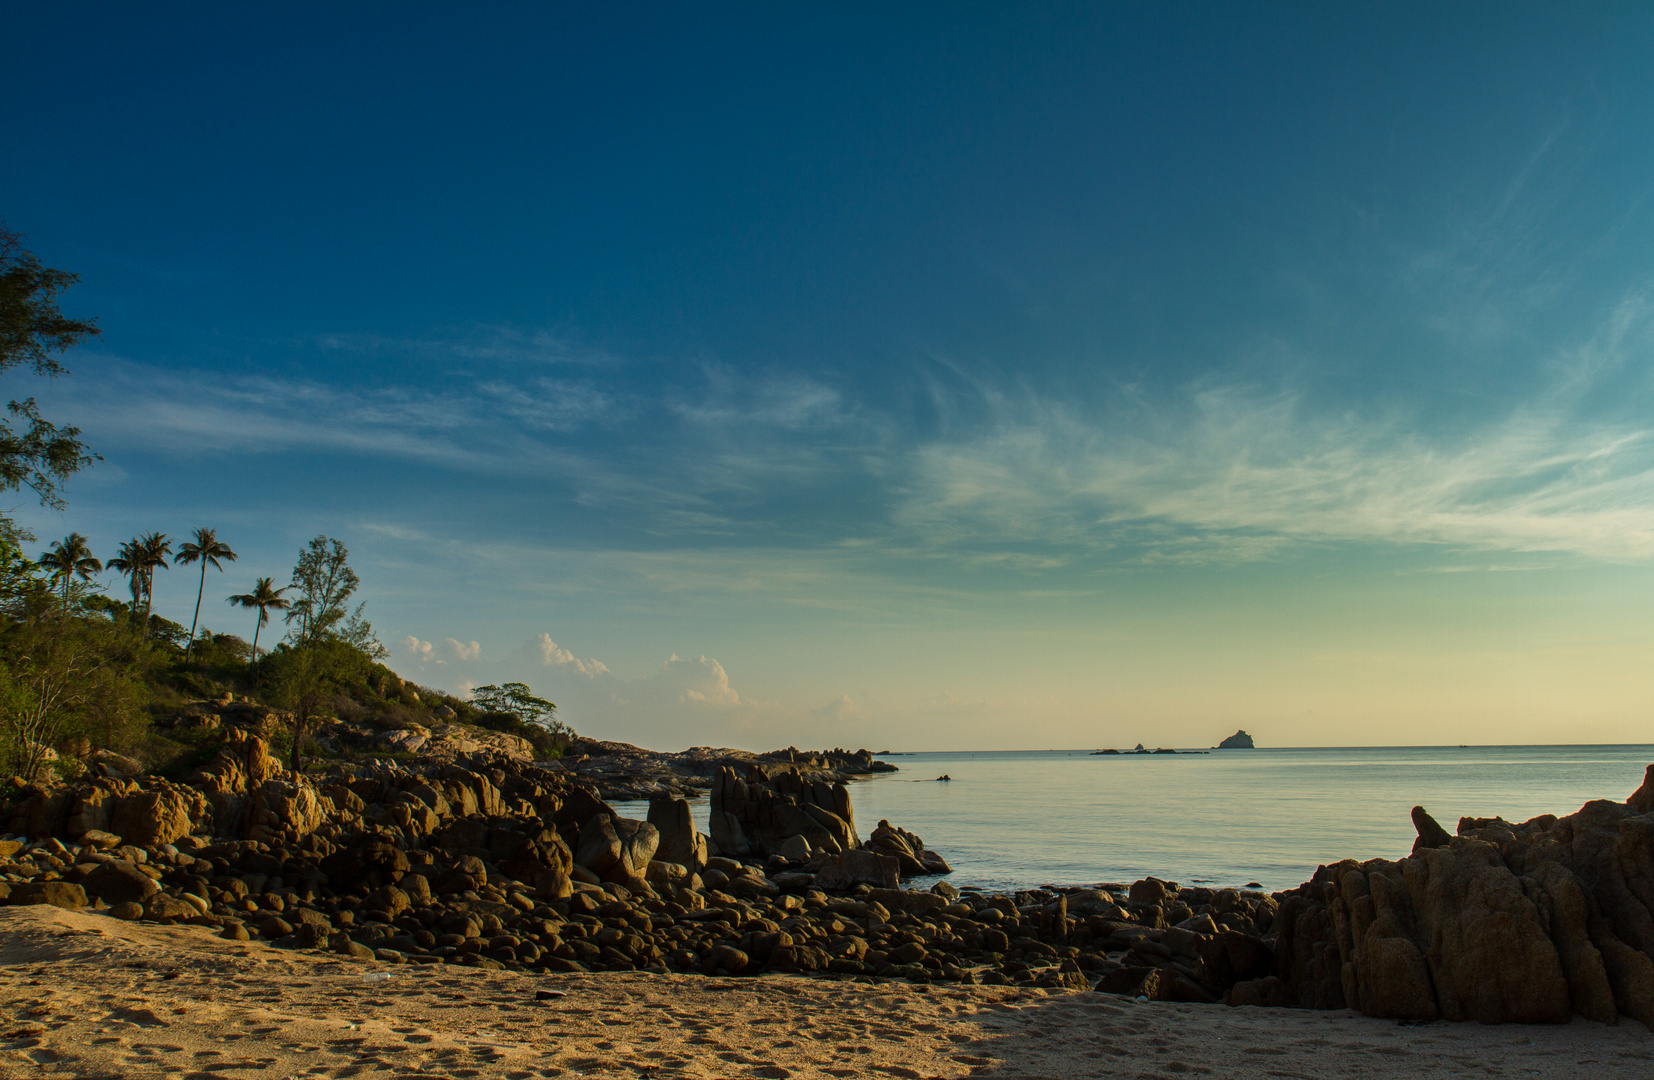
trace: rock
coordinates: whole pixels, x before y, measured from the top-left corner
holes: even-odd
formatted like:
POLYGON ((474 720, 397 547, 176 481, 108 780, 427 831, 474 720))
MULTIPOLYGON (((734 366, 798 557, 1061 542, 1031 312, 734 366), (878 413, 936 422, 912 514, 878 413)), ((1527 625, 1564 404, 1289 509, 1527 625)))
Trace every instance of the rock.
POLYGON ((659 831, 647 822, 598 814, 582 828, 577 846, 573 854, 573 861, 596 874, 600 880, 625 885, 640 883, 659 844, 659 831))
POLYGON ((811 849, 807 840, 802 836, 794 836, 786 839, 780 844, 775 853, 788 863, 800 863, 808 861, 811 855, 811 849))
POLYGON ((848 890, 862 883, 889 890, 896 890, 899 882, 900 864, 897 859, 866 849, 857 849, 819 858, 810 864, 815 887, 828 891, 848 890))
POLYGON ((452 868, 430 886, 434 893, 448 894, 476 890, 487 884, 487 867, 478 857, 468 855, 459 859, 452 868))
POLYGON ((1235 734, 1222 740, 1218 745, 1217 749, 1251 749, 1256 747, 1253 738, 1243 730, 1238 730, 1235 734))
POLYGON ((113 860, 99 864, 82 882, 88 893, 111 905, 129 901, 141 903, 160 890, 159 884, 133 864, 122 860, 113 860))
POLYGON ((130 921, 142 918, 144 913, 143 905, 134 901, 124 901, 110 906, 107 913, 111 917, 121 920, 130 921))
POLYGON ((309 780, 268 779, 249 795, 246 811, 246 835, 253 840, 272 843, 301 839, 313 833, 320 825, 324 817, 324 804, 309 780))
POLYGON ((59 880, 53 881, 16 883, 12 886, 9 901, 11 905, 48 905, 77 912, 87 906, 89 902, 86 892, 81 885, 59 880))
POLYGON ((349 890, 363 885, 370 889, 397 882, 412 868, 407 855, 385 836, 370 833, 357 835, 347 844, 321 861, 320 869, 327 875, 330 885, 349 890))
POLYGON ((660 843, 655 854, 656 859, 685 866, 693 873, 705 868, 708 856, 707 838, 696 830, 688 800, 663 795, 651 798, 647 821, 657 829, 660 843))
POLYGON ((1627 800, 1627 805, 1638 814, 1645 814, 1654 812, 1654 763, 1646 768, 1643 782, 1639 787, 1627 800))
POLYGON ((171 788, 159 788, 122 797, 115 803, 110 822, 110 831, 118 834, 129 844, 147 848, 168 843, 190 833, 192 828, 192 802, 198 803, 197 816, 205 816, 206 799, 193 791, 194 800, 171 788))
POLYGON ((165 893, 157 893, 149 898, 144 904, 145 918, 153 920, 193 918, 200 913, 194 905, 165 893))
POLYGON ((101 851, 107 851, 122 845, 123 841, 121 837, 105 831, 94 829, 88 829, 81 834, 80 839, 83 844, 91 846, 101 851))
POLYGON ((778 852, 780 845, 792 836, 803 836, 811 847, 833 852, 859 847, 848 790, 842 783, 832 785, 806 779, 795 764, 749 765, 744 778, 729 766, 720 766, 710 794, 711 842, 721 855, 730 857, 753 856, 763 858, 778 852))
POLYGON ((1422 850, 1445 847, 1450 844, 1452 837, 1422 806, 1414 806, 1411 812, 1412 820, 1418 835, 1412 850, 1415 855, 1422 850))
POLYGON ((1128 902, 1134 905, 1161 905, 1169 896, 1175 896, 1177 889, 1176 885, 1154 877, 1150 877, 1131 884, 1128 894, 1128 902))

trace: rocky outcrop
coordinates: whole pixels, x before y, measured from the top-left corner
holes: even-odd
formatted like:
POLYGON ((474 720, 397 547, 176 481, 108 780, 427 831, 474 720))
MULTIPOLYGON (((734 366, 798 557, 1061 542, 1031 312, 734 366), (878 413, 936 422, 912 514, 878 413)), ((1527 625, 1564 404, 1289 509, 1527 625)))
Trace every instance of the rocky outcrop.
POLYGON ((648 821, 658 832, 660 840, 654 857, 660 861, 685 867, 688 872, 698 872, 706 867, 708 855, 707 837, 696 829, 689 804, 686 800, 666 795, 658 795, 649 802, 648 821))
POLYGON ((1238 730, 1235 734, 1222 740, 1218 745, 1217 749, 1254 749, 1255 745, 1253 738, 1243 730, 1238 730))
POLYGON ((1412 812, 1418 836, 1412 856, 1396 861, 1344 862, 1320 868, 1310 882, 1280 896, 1273 975, 1233 987, 1230 1003, 1355 1009, 1374 1016, 1413 1020, 1475 1020, 1481 1022, 1566 1022, 1572 1014, 1608 1023, 1623 1014, 1654 1025, 1654 799, 1647 782, 1624 804, 1598 800, 1563 818, 1547 815, 1519 824, 1494 819, 1462 818, 1451 836, 1420 806, 1412 812))
POLYGON ((842 782, 834 785, 806 779, 794 765, 764 766, 749 766, 744 777, 728 766, 721 767, 711 792, 710 822, 712 847, 721 855, 731 857, 780 855, 782 847, 795 836, 802 839, 810 853, 836 853, 860 847, 848 790, 842 782))
POLYGON ((891 825, 887 820, 881 820, 866 845, 868 849, 895 858, 902 877, 936 874, 940 875, 952 873, 952 869, 938 853, 926 848, 922 840, 911 832, 891 825))

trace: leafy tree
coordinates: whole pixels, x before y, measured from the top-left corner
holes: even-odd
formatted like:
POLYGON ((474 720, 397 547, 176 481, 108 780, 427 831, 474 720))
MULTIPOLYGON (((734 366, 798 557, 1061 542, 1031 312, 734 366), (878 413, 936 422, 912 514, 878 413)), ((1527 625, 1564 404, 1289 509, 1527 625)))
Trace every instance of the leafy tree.
POLYGON ((87 620, 65 616, 43 593, 24 616, 6 624, 0 645, 0 723, 0 758, 12 772, 31 780, 37 776, 49 750, 100 717, 119 711, 130 687, 117 686, 120 657, 87 620))
POLYGON ((252 647, 252 661, 255 666, 254 676, 256 684, 257 674, 257 643, 259 631, 268 623, 270 610, 287 610, 290 602, 283 597, 288 588, 274 589, 271 577, 261 577, 256 580, 253 590, 249 593, 232 595, 228 598, 231 603, 244 608, 257 609, 258 613, 252 647))
MULTIPOLYGON (((17 366, 28 366, 35 374, 52 378, 70 373, 56 356, 99 332, 94 321, 72 320, 61 313, 56 300, 60 293, 79 279, 77 274, 45 267, 22 246, 22 236, 0 225, 0 374, 17 366)), ((77 427, 58 427, 41 417, 34 397, 9 402, 7 412, 26 426, 15 430, 11 421, 0 417, 0 490, 15 490, 25 485, 35 491, 43 505, 61 509, 65 505, 58 486, 95 459, 80 440, 77 427)))
POLYGON ((217 540, 214 529, 197 528, 194 541, 184 543, 174 561, 175 565, 200 562, 201 569, 197 603, 185 650, 187 659, 193 649, 204 588, 205 573, 208 565, 222 572, 222 561, 236 561, 237 555, 228 546, 217 540))
POLYGON ((475 688, 472 692, 472 703, 487 712, 506 713, 524 723, 546 726, 554 722, 555 704, 533 695, 531 688, 526 684, 518 682, 509 682, 499 686, 487 685, 475 688))
POLYGON ((270 678, 269 697, 276 703, 292 710, 294 718, 289 767, 296 772, 301 768, 304 743, 315 722, 338 693, 364 683, 368 676, 372 661, 357 648, 340 638, 318 640, 304 646, 285 641, 266 657, 270 678))
POLYGON ((484 712, 477 722, 481 726, 525 737, 545 756, 560 756, 562 750, 575 736, 574 730, 554 717, 556 707, 552 702, 534 695, 530 687, 524 683, 513 682, 500 685, 486 685, 473 690, 470 704, 484 712))
POLYGON ((92 555, 87 538, 76 531, 61 541, 53 541, 51 549, 43 553, 38 561, 41 566, 51 571, 50 578, 62 580, 64 611, 68 610, 71 583, 77 575, 83 582, 89 582, 94 575, 103 571, 103 563, 92 555))
POLYGON ((389 652, 374 637, 371 625, 362 618, 366 603, 359 603, 353 612, 346 605, 361 583, 348 564, 349 551, 339 540, 318 535, 302 550, 288 588, 299 594, 291 603, 285 622, 296 625, 289 633, 289 641, 299 648, 326 640, 345 641, 372 659, 384 658, 389 652))
POLYGON ((20 601, 45 587, 45 583, 39 576, 39 565, 22 554, 24 545, 35 543, 35 535, 8 518, 0 515, 0 608, 9 611, 20 601))

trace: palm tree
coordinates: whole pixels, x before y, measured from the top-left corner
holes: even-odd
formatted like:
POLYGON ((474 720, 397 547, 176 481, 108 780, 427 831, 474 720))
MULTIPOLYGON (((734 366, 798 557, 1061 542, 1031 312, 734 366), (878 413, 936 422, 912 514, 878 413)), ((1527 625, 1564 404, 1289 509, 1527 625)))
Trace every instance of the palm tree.
POLYGON ((141 556, 144 566, 144 626, 147 630, 150 621, 153 595, 153 574, 155 569, 168 569, 167 557, 171 555, 171 543, 164 534, 157 532, 150 532, 139 539, 141 556))
POLYGON ((236 561, 237 555, 229 547, 216 539, 215 530, 204 528, 197 528, 194 542, 185 542, 175 560, 175 564, 188 564, 200 562, 201 569, 197 603, 186 650, 186 659, 193 649, 193 640, 199 620, 199 611, 204 589, 205 572, 209 564, 222 572, 221 561, 236 561))
POLYGON ((258 609, 258 614, 252 648, 255 682, 257 677, 257 645, 259 630, 268 623, 270 610, 287 610, 290 602, 282 597, 287 588, 274 589, 272 579, 268 577, 257 578, 254 588, 250 593, 233 595, 228 598, 229 602, 241 607, 258 609))
POLYGON ((145 569, 140 541, 135 538, 121 544, 116 557, 110 559, 105 565, 106 569, 119 572, 127 577, 132 598, 131 613, 135 618, 143 596, 145 569))
POLYGON ((171 553, 171 543, 163 533, 152 532, 123 543, 116 558, 109 560, 106 567, 127 574, 133 600, 133 613, 143 604, 142 626, 147 634, 152 603, 153 575, 155 568, 167 569, 167 558, 171 553))
POLYGON ((103 568, 101 561, 92 556, 87 538, 75 531, 61 541, 53 541, 50 550, 42 554, 39 560, 41 566, 52 571, 52 577, 62 579, 63 583, 65 611, 67 609, 72 579, 77 575, 84 581, 89 581, 94 574, 102 572, 103 568))

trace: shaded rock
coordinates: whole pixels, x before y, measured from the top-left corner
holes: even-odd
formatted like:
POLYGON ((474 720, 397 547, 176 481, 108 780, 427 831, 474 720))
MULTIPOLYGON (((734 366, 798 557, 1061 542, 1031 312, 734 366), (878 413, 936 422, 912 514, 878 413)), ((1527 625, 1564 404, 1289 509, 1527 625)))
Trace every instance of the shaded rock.
POLYGON ((1452 836, 1421 806, 1413 806, 1411 813, 1412 820, 1418 835, 1412 850, 1415 855, 1421 850, 1445 847, 1451 842, 1452 836))
POLYGON ((192 816, 205 817, 207 801, 200 793, 186 789, 182 791, 168 787, 138 792, 116 800, 110 819, 110 831, 119 834, 129 844, 146 847, 169 843, 191 832, 192 816))
POLYGON ((654 858, 686 867, 693 873, 705 868, 708 855, 707 838, 696 830, 688 801, 668 795, 661 795, 650 799, 648 822, 655 827, 659 835, 659 842, 654 858))
POLYGON ((141 903, 160 890, 160 885, 152 878, 144 873, 134 864, 121 860, 114 860, 101 863, 86 876, 82 883, 89 894, 111 905, 129 901, 141 903))
POLYGON ((895 891, 899 883, 900 863, 896 858, 865 849, 857 849, 819 858, 809 864, 810 871, 814 874, 813 884, 818 888, 830 891, 853 889, 856 885, 864 884, 895 891))
POLYGON ((89 902, 85 891, 81 885, 58 880, 53 881, 16 883, 12 885, 9 901, 13 905, 49 905, 73 911, 85 908, 89 902))

